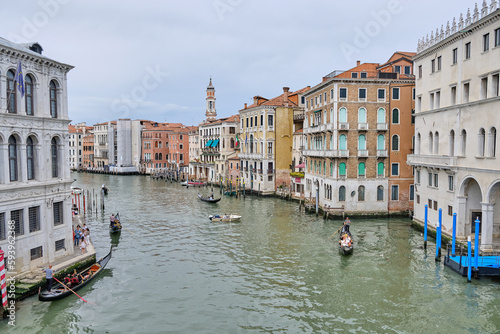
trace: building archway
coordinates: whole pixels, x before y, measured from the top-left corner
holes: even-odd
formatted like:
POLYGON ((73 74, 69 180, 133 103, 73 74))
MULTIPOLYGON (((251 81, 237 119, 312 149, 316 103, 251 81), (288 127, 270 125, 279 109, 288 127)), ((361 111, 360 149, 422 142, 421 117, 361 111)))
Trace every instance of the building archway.
POLYGON ((470 176, 466 176, 462 181, 459 188, 458 199, 458 212, 457 216, 460 217, 457 228, 457 236, 461 236, 465 237, 475 232, 475 227, 472 222, 478 217, 482 222, 482 204, 483 200, 482 191, 480 186, 474 177, 470 176))

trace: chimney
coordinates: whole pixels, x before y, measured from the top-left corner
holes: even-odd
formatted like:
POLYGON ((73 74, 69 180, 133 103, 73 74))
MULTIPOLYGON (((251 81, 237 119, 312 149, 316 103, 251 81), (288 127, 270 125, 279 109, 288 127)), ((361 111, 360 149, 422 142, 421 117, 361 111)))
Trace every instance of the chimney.
POLYGON ((357 65, 355 66, 359 66, 361 64, 360 60, 357 60, 357 65))
POLYGON ((254 104, 257 104, 258 100, 258 97, 256 96, 254 96, 253 101, 254 99, 254 104))
POLYGON ((288 103, 288 97, 289 87, 283 87, 284 95, 284 101, 287 105, 288 103))
POLYGON ((247 107, 247 103, 244 103, 244 109, 248 108, 247 107))

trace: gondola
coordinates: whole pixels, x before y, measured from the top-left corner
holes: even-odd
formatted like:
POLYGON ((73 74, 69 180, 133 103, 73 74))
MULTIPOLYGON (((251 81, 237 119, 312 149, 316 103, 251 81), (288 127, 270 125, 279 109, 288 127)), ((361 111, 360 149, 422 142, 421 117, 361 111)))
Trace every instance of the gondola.
POLYGON ((348 231, 343 231, 340 233, 339 246, 339 252, 344 255, 349 255, 353 253, 353 241, 351 233, 348 231), (351 241, 349 242, 343 241, 346 237, 347 238, 351 241))
POLYGON ((215 199, 216 198, 204 197, 199 193, 198 192, 198 197, 203 201, 212 203, 216 203, 221 200, 221 198, 215 199))
POLYGON ((110 220, 110 225, 109 227, 110 233, 116 233, 121 232, 122 228, 122 226, 120 220, 119 213, 118 213, 114 216, 114 220, 112 223, 110 220))
POLYGON ((103 183, 102 188, 102 190, 104 194, 104 195, 108 195, 108 189, 103 183))
POLYGON ((100 273, 105 267, 111 258, 112 252, 110 248, 110 252, 103 258, 96 262, 96 263, 77 274, 79 278, 79 283, 75 284, 58 283, 53 286, 51 292, 44 290, 39 289, 38 296, 39 301, 53 301, 61 299, 69 295, 73 295, 72 291, 76 291, 80 289, 86 285, 100 273), (66 287, 70 288, 71 290, 67 289, 66 287))

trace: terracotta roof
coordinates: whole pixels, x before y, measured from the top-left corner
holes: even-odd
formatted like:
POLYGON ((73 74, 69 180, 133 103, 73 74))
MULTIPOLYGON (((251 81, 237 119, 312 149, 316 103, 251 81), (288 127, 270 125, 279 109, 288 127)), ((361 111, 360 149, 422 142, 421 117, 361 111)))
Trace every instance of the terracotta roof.
POLYGON ((300 129, 295 131, 294 134, 304 133, 303 132, 303 128, 300 129))
POLYGON ((361 72, 365 72, 369 74, 372 74, 377 72, 377 67, 380 65, 377 63, 363 63, 359 65, 339 74, 339 75, 335 76, 335 78, 351 78, 351 73, 354 72, 360 73, 361 72))
POLYGON ((286 106, 288 103, 288 106, 294 107, 298 106, 298 95, 310 89, 310 87, 308 86, 293 92, 289 91, 288 93, 288 97, 285 102, 285 93, 271 99, 266 99, 260 96, 254 97, 254 103, 247 107, 240 110, 251 109, 260 106, 286 106))

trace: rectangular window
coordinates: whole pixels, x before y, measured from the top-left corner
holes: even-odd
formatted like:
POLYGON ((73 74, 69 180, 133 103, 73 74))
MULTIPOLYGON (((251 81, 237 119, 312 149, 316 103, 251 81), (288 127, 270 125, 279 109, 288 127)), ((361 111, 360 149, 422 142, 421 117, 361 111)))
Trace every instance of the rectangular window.
POLYGON ((449 191, 453 191, 454 189, 454 177, 451 175, 449 175, 448 178, 448 189, 449 191))
POLYGON ((469 101, 469 87, 470 87, 469 83, 464 83, 463 86, 463 103, 468 103, 469 101))
POLYGON ((458 48, 456 48, 452 50, 452 64, 457 64, 458 62, 458 48))
POLYGON ((483 52, 485 52, 489 50, 489 33, 488 33, 484 35, 483 36, 483 52))
POLYGON ((378 100, 381 101, 385 101, 385 89, 378 89, 378 100))
POLYGON ((61 250, 64 249, 65 251, 65 239, 61 239, 56 241, 55 242, 55 251, 61 250))
POLYGON ((422 78, 422 65, 419 65, 418 70, 418 77, 421 78, 422 78))
POLYGON ((480 93, 480 97, 481 99, 485 99, 489 96, 487 96, 488 82, 488 78, 486 77, 482 78, 481 79, 480 93))
POLYGON ((397 65, 395 66, 394 67, 394 72, 400 74, 401 74, 401 66, 397 65))
POLYGON ((321 105, 322 101, 322 94, 320 94, 319 97, 319 102, 321 105))
POLYGON ((31 259, 32 261, 42 257, 43 256, 42 247, 43 246, 39 246, 39 247, 34 248, 30 250, 31 255, 31 259))
POLYGON ((435 92, 435 106, 436 108, 440 108, 440 91, 436 91, 438 92, 435 92))
POLYGON ((23 210, 22 209, 18 210, 11 211, 10 217, 11 215, 11 220, 14 221, 14 231, 16 236, 19 235, 24 235, 24 227, 23 210))
POLYGON ((330 99, 333 99, 334 97, 334 91, 332 88, 330 91, 330 99))
POLYGON ((437 189, 438 187, 438 174, 434 174, 434 185, 437 189))
POLYGON ((448 206, 448 214, 449 216, 453 216, 453 207, 452 206, 448 206))
POLYGON ((432 176, 433 174, 429 172, 428 175, 428 186, 432 187, 432 176))
POLYGON ((411 75, 411 66, 404 66, 404 74, 407 75, 411 75))
POLYGON ((431 73, 434 73, 435 71, 435 59, 432 59, 431 62, 431 73))
POLYGON ((273 126, 273 115, 268 115, 268 126, 271 127, 273 126))
POLYGON ((60 225, 63 224, 63 202, 56 202, 54 203, 53 204, 53 210, 54 226, 60 225))
POLYGON ((409 200, 412 201, 414 200, 414 185, 410 185, 409 194, 409 200))
POLYGON ((327 100, 327 94, 328 93, 324 92, 324 101, 326 104, 327 100))
POLYGON ((393 87, 392 90, 393 100, 399 100, 400 98, 400 88, 396 87, 393 87))
POLYGON ((398 201, 399 199, 399 186, 397 185, 392 185, 391 188, 391 200, 394 201, 398 201))
POLYGON ((465 59, 470 59, 471 55, 471 42, 469 42, 465 44, 465 59))
POLYGON ((34 207, 30 207, 29 210, 29 229, 30 233, 32 232, 39 231, 40 229, 40 208, 41 207, 38 206, 34 207))
POLYGON ((492 75, 492 88, 493 96, 491 97, 495 97, 500 96, 500 90, 499 92, 500 82, 500 74, 497 73, 497 74, 492 75))
POLYGON ((358 97, 360 101, 365 101, 366 99, 366 88, 360 88, 358 92, 358 97))
POLYGON ((431 209, 432 209, 433 205, 432 207, 433 201, 430 199, 428 199, 428 208, 431 209))
POLYGON ((451 105, 455 105, 456 103, 456 86, 452 86, 451 89, 451 105))
POLYGON ((360 75, 361 78, 367 78, 367 73, 365 72, 361 72, 360 75))
POLYGON ((438 205, 437 201, 433 201, 434 210, 438 211, 436 210, 438 210, 438 205))
POLYGON ((443 57, 439 56, 437 58, 437 70, 440 71, 442 66, 442 58, 443 57))
POLYGON ((391 172, 392 176, 399 176, 399 163, 392 163, 391 166, 391 172))
POLYGON ((416 94, 416 89, 414 88, 412 88, 412 100, 415 100, 416 94))
POLYGON ((0 214, 0 240, 5 240, 6 238, 6 230, 5 213, 3 212, 1 213, 0 214))
POLYGON ((419 184, 420 184, 420 170, 417 170, 416 175, 416 183, 419 184))
POLYGON ((270 154, 273 154, 272 143, 273 142, 268 142, 268 152, 266 153, 270 154))
POLYGON ((495 47, 496 47, 500 46, 500 28, 499 28, 494 31, 494 43, 495 47))
POLYGON ((351 74, 351 78, 358 78, 358 73, 356 72, 352 72, 351 74))
POLYGON ((347 100, 347 88, 340 88, 339 91, 339 96, 340 100, 347 100))
POLYGON ((417 195, 416 198, 417 204, 420 204, 420 195, 417 195))

